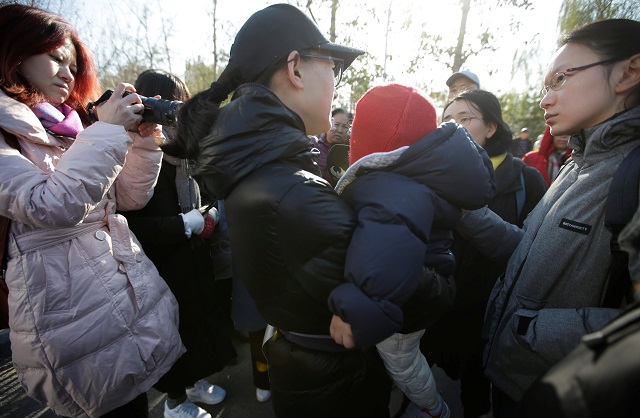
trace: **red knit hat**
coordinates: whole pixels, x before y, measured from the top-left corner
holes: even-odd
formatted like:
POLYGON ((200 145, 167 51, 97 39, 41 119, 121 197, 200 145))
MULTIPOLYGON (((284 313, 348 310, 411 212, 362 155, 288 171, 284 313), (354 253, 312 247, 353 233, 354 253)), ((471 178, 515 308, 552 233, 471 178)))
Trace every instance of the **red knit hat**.
POLYGON ((355 116, 353 121, 350 142, 350 165, 366 155, 378 152, 388 152, 416 142, 437 128, 438 124, 435 106, 427 96, 414 88, 397 84, 388 84, 375 87, 363 95, 356 105, 355 116))

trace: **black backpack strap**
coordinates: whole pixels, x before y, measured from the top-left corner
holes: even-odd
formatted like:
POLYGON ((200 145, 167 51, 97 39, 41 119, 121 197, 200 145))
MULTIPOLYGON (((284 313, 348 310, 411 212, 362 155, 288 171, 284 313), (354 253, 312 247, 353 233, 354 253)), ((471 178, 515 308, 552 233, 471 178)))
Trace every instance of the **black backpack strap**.
POLYGON ((612 234, 610 247, 613 258, 607 289, 603 303, 604 307, 618 308, 622 300, 629 291, 631 283, 628 268, 628 253, 620 248, 618 241, 618 236, 620 232, 632 218, 638 208, 639 202, 640 172, 640 145, 630 152, 624 159, 615 173, 610 186, 606 204, 605 225, 612 234))

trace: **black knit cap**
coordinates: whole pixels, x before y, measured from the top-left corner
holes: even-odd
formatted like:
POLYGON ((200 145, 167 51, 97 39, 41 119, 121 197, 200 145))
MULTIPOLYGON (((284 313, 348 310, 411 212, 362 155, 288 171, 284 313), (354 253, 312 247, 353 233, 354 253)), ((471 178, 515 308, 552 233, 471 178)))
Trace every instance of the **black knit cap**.
POLYGON ((344 70, 359 56, 365 53, 364 51, 329 42, 314 23, 304 13, 294 6, 287 4, 274 4, 254 13, 245 23, 237 34, 231 48, 229 64, 239 67, 246 81, 255 81, 262 72, 277 61, 287 56, 292 50, 301 51, 312 49, 320 49, 330 55, 344 60, 344 70))

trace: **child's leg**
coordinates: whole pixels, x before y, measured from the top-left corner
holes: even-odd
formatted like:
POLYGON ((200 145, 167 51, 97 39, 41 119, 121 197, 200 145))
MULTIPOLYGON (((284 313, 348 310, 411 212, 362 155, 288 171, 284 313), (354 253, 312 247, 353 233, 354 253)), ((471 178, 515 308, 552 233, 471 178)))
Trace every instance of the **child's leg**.
POLYGON ((432 409, 438 407, 438 396, 436 383, 427 361, 420 351, 419 346, 424 330, 408 334, 397 333, 377 344, 376 347, 384 363, 388 373, 400 390, 404 392, 411 401, 423 408, 432 409))

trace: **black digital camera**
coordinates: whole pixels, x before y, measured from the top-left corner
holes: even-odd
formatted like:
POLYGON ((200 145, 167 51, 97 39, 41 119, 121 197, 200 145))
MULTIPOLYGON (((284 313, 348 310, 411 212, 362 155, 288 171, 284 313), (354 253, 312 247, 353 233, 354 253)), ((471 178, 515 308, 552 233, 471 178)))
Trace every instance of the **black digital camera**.
MULTIPOLYGON (((144 106, 144 110, 142 116, 142 122, 146 122, 157 123, 166 126, 176 126, 178 112, 183 102, 179 101, 174 101, 143 96, 139 96, 144 106)), ((110 89, 105 91, 99 99, 94 102, 90 102, 87 107, 89 114, 94 122, 98 120, 93 109, 110 98, 114 91, 110 89)), ((133 93, 130 91, 124 91, 123 97, 133 93)))

